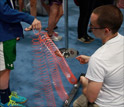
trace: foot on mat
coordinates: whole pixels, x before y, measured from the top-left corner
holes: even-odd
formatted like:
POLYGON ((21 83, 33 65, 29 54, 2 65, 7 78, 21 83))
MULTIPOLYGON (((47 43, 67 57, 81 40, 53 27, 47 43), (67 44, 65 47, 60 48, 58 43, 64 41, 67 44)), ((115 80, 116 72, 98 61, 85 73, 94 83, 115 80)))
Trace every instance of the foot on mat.
POLYGON ((12 91, 10 96, 9 96, 11 100, 15 101, 16 103, 20 103, 21 104, 26 102, 27 100, 28 99, 22 96, 17 95, 17 92, 12 91))
POLYGON ((19 104, 12 100, 10 100, 10 101, 4 104, 3 105, 0 101, 0 107, 27 107, 21 104, 19 104))
POLYGON ((49 37, 54 41, 60 41, 62 38, 62 36, 59 36, 57 32, 53 32, 53 33, 54 34, 49 37))

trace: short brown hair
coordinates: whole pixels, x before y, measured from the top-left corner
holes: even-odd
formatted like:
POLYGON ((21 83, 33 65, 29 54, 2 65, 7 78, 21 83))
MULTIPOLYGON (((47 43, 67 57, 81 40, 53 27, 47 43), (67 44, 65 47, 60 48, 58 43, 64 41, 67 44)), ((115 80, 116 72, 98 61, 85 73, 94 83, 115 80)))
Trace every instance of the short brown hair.
POLYGON ((118 31, 123 21, 123 15, 118 7, 117 7, 113 5, 102 5, 104 6, 97 7, 97 8, 93 10, 93 13, 98 15, 98 17, 97 24, 101 27, 103 28, 106 27, 112 30, 112 34, 113 33, 119 32, 118 31))

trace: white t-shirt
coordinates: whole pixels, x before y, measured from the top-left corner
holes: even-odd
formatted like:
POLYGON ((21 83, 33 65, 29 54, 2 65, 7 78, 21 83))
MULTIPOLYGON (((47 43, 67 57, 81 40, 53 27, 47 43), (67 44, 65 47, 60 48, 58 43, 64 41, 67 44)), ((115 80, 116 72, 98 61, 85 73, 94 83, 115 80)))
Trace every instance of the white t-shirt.
POLYGON ((97 104, 101 107, 124 107, 124 36, 117 34, 119 35, 115 37, 108 41, 93 54, 90 59, 88 69, 86 75, 86 77, 90 80, 97 82, 103 82, 103 85, 97 98, 95 102, 97 104))

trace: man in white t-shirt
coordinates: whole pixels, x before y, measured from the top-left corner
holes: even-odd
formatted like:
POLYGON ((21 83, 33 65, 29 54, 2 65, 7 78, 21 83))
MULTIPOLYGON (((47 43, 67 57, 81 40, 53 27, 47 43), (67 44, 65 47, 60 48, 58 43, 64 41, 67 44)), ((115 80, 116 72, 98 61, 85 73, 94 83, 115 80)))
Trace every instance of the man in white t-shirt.
POLYGON ((103 44, 103 46, 98 49, 91 57, 83 55, 78 56, 76 60, 79 60, 81 64, 84 64, 89 62, 88 69, 85 77, 83 76, 80 77, 80 80, 83 86, 83 95, 80 96, 73 104, 74 107, 124 107, 124 36, 120 35, 118 32, 123 20, 123 16, 121 12, 116 6, 110 5, 104 5, 106 6, 101 6, 95 9, 91 15, 91 21, 90 28, 96 37, 101 39, 103 44))

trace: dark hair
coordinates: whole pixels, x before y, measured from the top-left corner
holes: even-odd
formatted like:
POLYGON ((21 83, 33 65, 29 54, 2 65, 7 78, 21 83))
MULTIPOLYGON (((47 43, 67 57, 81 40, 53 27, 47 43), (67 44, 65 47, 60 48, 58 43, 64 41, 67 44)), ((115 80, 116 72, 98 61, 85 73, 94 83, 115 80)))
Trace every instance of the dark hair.
POLYGON ((98 17, 97 24, 101 27, 103 28, 106 27, 112 30, 112 34, 113 33, 119 32, 118 31, 123 21, 123 16, 119 8, 113 5, 102 5, 104 6, 97 7, 97 8, 93 10, 93 13, 98 15, 98 17))

